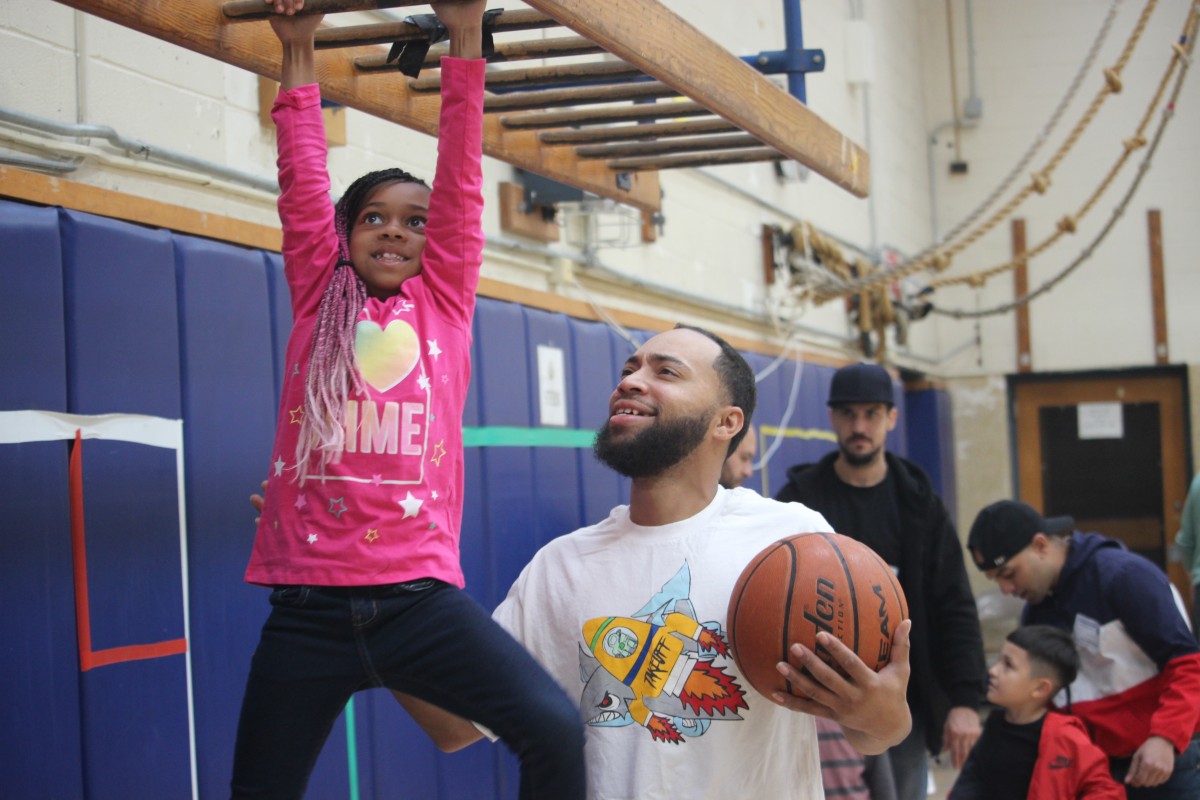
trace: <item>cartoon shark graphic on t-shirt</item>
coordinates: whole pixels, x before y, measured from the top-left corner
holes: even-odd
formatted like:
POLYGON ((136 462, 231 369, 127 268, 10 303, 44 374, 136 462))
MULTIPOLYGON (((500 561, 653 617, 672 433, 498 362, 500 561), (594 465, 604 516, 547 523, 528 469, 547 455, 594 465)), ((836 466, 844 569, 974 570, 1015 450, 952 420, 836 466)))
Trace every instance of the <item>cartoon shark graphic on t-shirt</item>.
POLYGON ((593 727, 624 727, 635 723, 647 729, 655 740, 679 744, 706 731, 712 722, 741 720, 737 708, 748 708, 745 693, 720 660, 730 656, 719 622, 699 623, 690 599, 691 570, 686 562, 648 603, 630 616, 595 617, 583 624, 579 657, 581 679, 585 684, 580 701, 586 722, 593 727))

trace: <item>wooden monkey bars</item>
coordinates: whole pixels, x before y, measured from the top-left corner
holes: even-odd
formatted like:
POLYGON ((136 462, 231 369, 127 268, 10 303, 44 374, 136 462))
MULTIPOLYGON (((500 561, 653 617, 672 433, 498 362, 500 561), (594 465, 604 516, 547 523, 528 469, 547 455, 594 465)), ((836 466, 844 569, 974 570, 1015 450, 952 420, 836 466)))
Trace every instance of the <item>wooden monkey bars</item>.
MULTIPOLYGON (((580 189, 649 211, 659 208, 658 169, 792 158, 858 196, 866 196, 869 184, 868 158, 863 150, 767 78, 653 0, 525 0, 528 8, 504 10, 494 21, 495 53, 489 60, 483 146, 487 155, 580 189), (569 56, 590 58, 584 62, 558 61, 569 56), (536 67, 517 63, 532 60, 550 62, 536 67), (535 37, 519 38, 527 31, 540 31, 535 37), (569 29, 541 35, 541 29, 569 29)), ((409 79, 386 61, 389 44, 425 37, 416 25, 392 20, 376 24, 323 27, 317 34, 317 71, 325 98, 436 136, 439 80, 436 71, 445 46, 430 47, 421 76, 409 79)), ((279 78, 279 46, 263 20, 271 13, 261 0, 57 0, 67 5, 264 76, 279 78)), ((337 13, 427 5, 413 0, 308 0, 304 13, 326 13, 333 24, 337 13)))

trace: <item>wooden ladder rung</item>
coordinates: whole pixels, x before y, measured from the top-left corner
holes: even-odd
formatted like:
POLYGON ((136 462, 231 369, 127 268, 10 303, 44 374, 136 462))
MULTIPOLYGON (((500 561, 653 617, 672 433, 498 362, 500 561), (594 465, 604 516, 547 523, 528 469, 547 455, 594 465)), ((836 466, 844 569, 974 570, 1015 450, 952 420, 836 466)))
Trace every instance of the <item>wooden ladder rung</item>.
POLYGON ((728 133, 741 130, 735 125, 725 120, 716 117, 709 119, 692 119, 675 122, 657 122, 642 124, 614 126, 581 130, 553 130, 540 133, 538 137, 543 144, 587 144, 601 142, 614 142, 684 136, 712 133, 728 133))
MULTIPOLYGON (((567 64, 525 68, 495 69, 489 70, 485 78, 485 87, 490 90, 518 88, 551 87, 569 83, 600 83, 616 80, 628 80, 645 75, 638 68, 621 61, 600 61, 577 64, 567 64)), ((441 85, 440 76, 435 75, 411 80, 408 87, 415 92, 439 92, 441 85)))
POLYGON ((578 158, 607 158, 611 159, 693 152, 726 150, 746 148, 761 147, 762 143, 756 137, 743 133, 726 135, 685 138, 670 138, 659 141, 581 146, 574 148, 578 158))
POLYGON ((728 164, 786 160, 786 156, 771 148, 757 148, 757 149, 681 155, 617 159, 608 161, 607 166, 614 171, 623 172, 671 169, 728 164))
MULTIPOLYGON (((325 14, 359 11, 365 11, 424 5, 428 5, 428 0, 306 0, 304 7, 298 14, 302 15, 325 14)), ((221 5, 221 10, 225 17, 232 21, 250 21, 266 19, 276 12, 262 0, 231 0, 221 5)))
MULTIPOLYGON (((345 48, 416 40, 426 37, 417 25, 400 21, 371 24, 323 28, 317 31, 315 41, 317 49, 345 48)), ((560 27, 560 23, 547 15, 530 9, 520 10, 506 10, 494 21, 493 33, 503 33, 560 27)))
POLYGON ((500 126, 511 129, 527 129, 554 128, 578 125, 580 126, 659 119, 666 117, 691 117, 712 115, 708 109, 694 102, 672 102, 630 106, 612 109, 601 109, 537 112, 509 115, 500 118, 500 126))
MULTIPOLYGON (((527 60, 584 55, 592 55, 604 52, 600 47, 583 37, 561 37, 563 38, 535 40, 496 44, 495 53, 489 60, 496 61, 506 61, 527 60)), ((365 73, 392 72, 396 71, 395 63, 387 63, 387 53, 381 52, 377 55, 359 56, 353 60, 357 69, 365 73)), ((430 48, 423 65, 427 68, 436 68, 440 62, 440 58, 448 52, 447 44, 439 44, 430 48)))
POLYGON ((652 100, 680 96, 677 91, 657 81, 564 89, 537 90, 489 96, 485 99, 484 112, 516 111, 567 106, 581 106, 620 102, 652 100))

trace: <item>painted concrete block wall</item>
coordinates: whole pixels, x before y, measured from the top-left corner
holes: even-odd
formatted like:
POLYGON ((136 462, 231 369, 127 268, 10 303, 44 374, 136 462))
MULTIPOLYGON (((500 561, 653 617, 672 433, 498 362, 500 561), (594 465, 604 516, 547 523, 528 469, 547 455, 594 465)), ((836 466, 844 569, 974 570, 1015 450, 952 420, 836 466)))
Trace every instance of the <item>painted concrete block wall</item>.
MULTIPOLYGON (((1193 189, 1200 174, 1200 119, 1193 76, 1186 85, 1151 169, 1125 213, 1091 259, 1030 308, 1034 370, 1067 370, 1150 364, 1154 359, 1146 211, 1162 209, 1167 293, 1167 314, 1172 360, 1194 362, 1200 357, 1200 339, 1189 301, 1199 284, 1193 260, 1200 234, 1190 222, 1200 211, 1200 196, 1193 189)), ((1047 123, 1093 43, 1112 4, 1104 2, 1019 2, 974 2, 978 87, 985 109, 978 126, 961 131, 962 156, 971 166, 965 177, 948 174, 952 135, 947 130, 934 148, 938 229, 945 233, 982 200, 1007 173, 1047 123)), ((1167 64, 1190 3, 1170 0, 1158 4, 1122 75, 1123 92, 1110 96, 1093 122, 1055 172, 1050 190, 1021 206, 1030 249, 1051 234, 1062 215, 1075 213, 1122 151, 1122 140, 1131 137, 1167 64)), ((1044 167, 1103 84, 1102 70, 1115 64, 1146 4, 1121 2, 1091 71, 1040 152, 1006 197, 1029 182, 1029 174, 1044 167)), ((1145 150, 1136 151, 1107 194, 1080 223, 1078 231, 1029 264, 1029 287, 1037 287, 1065 268, 1100 230, 1134 175, 1145 150)), ((950 114, 943 1, 922 0, 928 48, 926 62, 928 122, 931 128, 950 114)), ((982 352, 967 352, 946 366, 953 373, 999 373, 1016 369, 1013 315, 986 318, 981 324, 982 352)), ((1011 257, 1009 226, 1005 222, 956 260, 956 271, 969 271, 1006 262, 1011 257)), ((980 290, 962 288, 937 293, 948 307, 988 307, 1012 299, 1012 277, 1002 274, 980 290)), ((942 346, 970 337, 974 323, 937 320, 942 346)), ((959 95, 965 97, 968 77, 965 54, 958 50, 959 95)), ((1160 116, 1156 112, 1145 135, 1152 136, 1160 116)), ((955 3, 958 24, 962 24, 963 3, 955 3)))

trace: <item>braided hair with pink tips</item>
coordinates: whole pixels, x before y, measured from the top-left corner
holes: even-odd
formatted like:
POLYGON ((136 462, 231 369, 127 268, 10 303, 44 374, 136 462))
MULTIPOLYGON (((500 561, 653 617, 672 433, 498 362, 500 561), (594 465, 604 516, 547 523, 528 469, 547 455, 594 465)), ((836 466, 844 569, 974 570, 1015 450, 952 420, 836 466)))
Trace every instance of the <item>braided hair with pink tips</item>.
POLYGON ((365 174, 350 185, 335 206, 335 224, 339 245, 340 256, 323 294, 314 327, 305 390, 304 410, 296 450, 297 477, 302 482, 310 473, 310 467, 315 459, 318 473, 343 449, 346 435, 344 424, 345 405, 352 393, 365 393, 354 348, 358 317, 368 298, 367 287, 356 271, 349 255, 350 233, 363 206, 378 188, 394 183, 415 183, 428 188, 424 181, 401 169, 391 168, 365 174))

